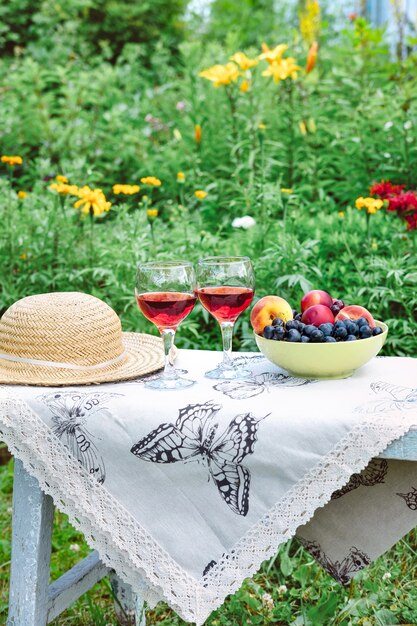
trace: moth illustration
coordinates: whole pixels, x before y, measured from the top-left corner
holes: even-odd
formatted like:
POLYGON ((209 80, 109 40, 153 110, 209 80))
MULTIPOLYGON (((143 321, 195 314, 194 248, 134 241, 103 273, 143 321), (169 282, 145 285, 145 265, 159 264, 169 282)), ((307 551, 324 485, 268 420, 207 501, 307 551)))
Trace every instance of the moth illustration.
POLYGON ((209 401, 203 404, 193 404, 179 410, 179 416, 175 423, 164 423, 143 438, 131 448, 131 452, 141 459, 149 462, 162 463, 190 462, 194 461, 203 463, 208 469, 209 477, 215 484, 221 497, 233 512, 243 516, 247 515, 249 508, 250 470, 241 463, 247 455, 253 453, 259 422, 266 417, 256 418, 249 413, 236 415, 222 434, 218 434, 219 424, 213 421, 222 406, 209 401))
POLYGON ((356 573, 371 563, 371 559, 368 555, 354 546, 350 548, 346 557, 340 561, 332 561, 325 553, 318 542, 305 540, 304 538, 298 537, 305 549, 311 553, 311 554, 330 575, 341 584, 345 585, 349 583, 351 577, 356 573))
POLYGON ((332 501, 361 486, 373 486, 384 482, 384 479, 388 471, 388 462, 384 459, 372 459, 366 468, 360 473, 356 473, 351 476, 348 483, 338 490, 334 492, 331 497, 332 501))
POLYGON ((393 385, 385 382, 380 381, 371 384, 372 391, 376 394, 384 394, 383 396, 371 401, 364 405, 357 407, 358 412, 372 413, 389 412, 395 410, 399 410, 417 407, 417 388, 412 388, 393 385))
POLYGON ((94 437, 87 429, 86 425, 90 416, 99 412, 103 415, 111 415, 104 403, 120 395, 106 392, 80 393, 72 391, 65 392, 56 392, 44 394, 38 397, 48 408, 52 414, 52 431, 66 446, 79 462, 88 472, 96 477, 99 483, 103 483, 106 475, 104 461, 93 441, 94 437))
POLYGON ((274 387, 291 387, 304 385, 315 381, 299 378, 279 373, 273 373, 265 372, 243 380, 234 380, 226 381, 216 384, 213 388, 217 391, 219 391, 233 399, 247 399, 263 393, 274 387))
POLYGON ((412 491, 404 494, 396 492, 398 493, 395 494, 401 497, 405 500, 406 504, 410 510, 417 511, 417 488, 413 487, 412 486, 412 491))

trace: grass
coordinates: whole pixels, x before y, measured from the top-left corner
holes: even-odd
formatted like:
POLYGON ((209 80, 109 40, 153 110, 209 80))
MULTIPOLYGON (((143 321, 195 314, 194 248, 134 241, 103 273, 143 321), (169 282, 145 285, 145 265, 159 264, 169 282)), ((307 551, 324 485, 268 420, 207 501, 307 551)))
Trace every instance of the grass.
MULTIPOLYGON (((281 546, 275 558, 265 563, 257 575, 243 584, 242 588, 208 619, 207 626, 275 625, 279 626, 382 626, 393 624, 417 626, 417 533, 415 529, 365 570, 356 576, 348 588, 343 588, 330 577, 294 539, 281 546)), ((117 624, 113 608, 113 598, 108 580, 104 579, 54 621, 52 626, 105 626, 117 624)), ((0 503, 0 620, 4 624, 7 616, 11 537, 13 460, 0 468, 0 489, 2 496, 0 503)), ((54 522, 51 567, 51 580, 56 579, 90 551, 81 534, 72 528, 65 515, 56 510, 54 522)), ((162 603, 156 609, 147 611, 147 625, 184 626, 184 622, 162 603)))

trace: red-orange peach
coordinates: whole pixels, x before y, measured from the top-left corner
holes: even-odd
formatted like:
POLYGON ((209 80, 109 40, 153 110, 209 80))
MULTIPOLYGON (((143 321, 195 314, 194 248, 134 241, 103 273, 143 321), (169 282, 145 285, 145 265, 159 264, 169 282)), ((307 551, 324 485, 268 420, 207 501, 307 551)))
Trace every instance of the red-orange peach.
POLYGON ((334 323, 334 316, 330 309, 326 306, 321 304, 311 306, 307 309, 303 313, 301 321, 306 324, 318 326, 325 323, 334 323))
POLYGON ((365 308, 361 306, 357 305, 351 305, 349 306, 345 306, 337 315, 335 321, 349 319, 356 320, 362 317, 368 320, 370 328, 375 328, 375 321, 373 317, 369 311, 365 308))
POLYGON ((332 298, 327 292, 320 290, 312 290, 304 295, 301 301, 301 312, 303 312, 310 307, 314 305, 323 305, 329 308, 332 306, 333 302, 332 298))
POLYGON ((255 304, 251 311, 250 320, 255 333, 260 334, 264 331, 265 326, 270 325, 273 319, 279 318, 286 322, 293 319, 293 315, 291 307, 288 302, 281 297, 270 295, 262 298, 255 304))

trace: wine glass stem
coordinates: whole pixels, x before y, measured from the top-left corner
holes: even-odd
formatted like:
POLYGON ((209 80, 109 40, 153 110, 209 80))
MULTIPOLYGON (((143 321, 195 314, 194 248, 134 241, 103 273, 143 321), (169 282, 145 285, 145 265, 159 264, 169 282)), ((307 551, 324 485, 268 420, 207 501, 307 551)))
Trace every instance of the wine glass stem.
POLYGON ((171 329, 161 329, 161 335, 163 342, 164 346, 165 360, 165 365, 163 375, 165 379, 173 380, 179 377, 178 376, 176 370, 170 359, 170 351, 174 344, 175 330, 171 329))
POLYGON ((221 322, 221 327, 223 346, 223 356, 222 367, 227 368, 232 367, 232 341, 234 322, 221 322))

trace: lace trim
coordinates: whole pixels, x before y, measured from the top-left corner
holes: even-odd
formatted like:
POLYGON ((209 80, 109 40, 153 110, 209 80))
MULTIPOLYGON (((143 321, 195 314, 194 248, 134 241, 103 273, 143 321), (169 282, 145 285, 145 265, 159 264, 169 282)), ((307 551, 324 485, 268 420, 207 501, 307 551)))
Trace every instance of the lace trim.
POLYGON ((23 463, 28 472, 36 477, 44 491, 52 497, 57 507, 67 514, 73 526, 83 533, 89 546, 98 550, 102 561, 153 604, 164 598, 180 616, 201 626, 210 613, 221 605, 225 598, 239 588, 244 578, 252 576, 259 568, 262 562, 275 554, 279 544, 294 536, 296 529, 310 520, 316 510, 328 502, 333 492, 347 483, 351 475, 364 469, 371 458, 378 455, 394 440, 405 434, 417 421, 417 412, 395 413, 368 416, 341 440, 327 456, 286 493, 280 501, 236 543, 232 550, 217 563, 204 578, 199 581, 187 574, 114 497, 91 477, 23 400, 12 396, 8 389, 2 388, 7 397, 0 399, 0 431, 12 451, 23 463))

